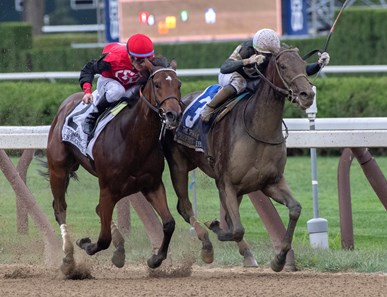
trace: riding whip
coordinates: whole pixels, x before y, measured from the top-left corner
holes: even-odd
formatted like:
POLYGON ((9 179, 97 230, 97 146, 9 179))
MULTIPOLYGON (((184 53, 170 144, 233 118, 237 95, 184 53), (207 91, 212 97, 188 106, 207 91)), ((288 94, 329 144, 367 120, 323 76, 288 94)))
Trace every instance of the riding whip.
POLYGON ((306 60, 313 55, 318 52, 320 52, 321 53, 326 51, 332 35, 334 31, 335 26, 343 11, 347 4, 349 0, 346 0, 343 4, 331 27, 323 50, 319 49, 316 49, 310 52, 303 57, 304 60, 306 60))
POLYGON ((337 22, 341 15, 349 0, 346 0, 343 4, 331 28, 326 41, 324 48, 324 52, 326 51, 332 34, 333 34, 334 29, 337 22))
MULTIPOLYGON (((343 11, 347 4, 349 0, 346 0, 343 4, 335 20, 332 25, 327 38, 325 45, 323 50, 319 49, 316 49, 312 51, 303 57, 304 60, 308 59, 309 57, 318 52, 321 53, 326 52, 329 42, 334 31, 335 26, 343 11)), ((314 82, 321 72, 324 66, 325 65, 323 65, 316 74, 315 78, 313 79, 313 83, 314 82)))

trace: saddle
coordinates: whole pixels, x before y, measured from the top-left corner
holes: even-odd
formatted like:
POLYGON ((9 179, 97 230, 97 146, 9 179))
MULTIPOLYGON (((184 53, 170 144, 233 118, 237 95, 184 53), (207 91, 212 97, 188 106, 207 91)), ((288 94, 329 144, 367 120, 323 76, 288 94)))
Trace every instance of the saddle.
POLYGON ((230 98, 223 104, 215 109, 212 116, 210 121, 212 121, 216 123, 220 122, 224 117, 226 115, 235 107, 238 102, 247 97, 250 97, 257 89, 260 82, 260 79, 254 78, 256 79, 251 79, 247 80, 247 85, 246 90, 238 95, 233 96, 230 98))
POLYGON ((215 109, 213 112, 213 116, 211 116, 211 118, 209 122, 216 123, 220 122, 237 104, 238 102, 244 98, 249 96, 251 93, 247 91, 242 93, 237 96, 234 96, 229 99, 223 104, 215 109))

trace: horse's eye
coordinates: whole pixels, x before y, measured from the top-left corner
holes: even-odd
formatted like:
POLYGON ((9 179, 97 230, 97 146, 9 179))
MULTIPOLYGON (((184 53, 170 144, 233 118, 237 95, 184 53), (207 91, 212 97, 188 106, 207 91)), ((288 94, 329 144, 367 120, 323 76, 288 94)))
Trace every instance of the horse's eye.
POLYGON ((286 68, 287 67, 283 64, 281 64, 279 65, 282 70, 285 70, 286 68))
POLYGON ((154 84, 155 88, 159 89, 160 88, 160 84, 158 83, 156 83, 154 84))

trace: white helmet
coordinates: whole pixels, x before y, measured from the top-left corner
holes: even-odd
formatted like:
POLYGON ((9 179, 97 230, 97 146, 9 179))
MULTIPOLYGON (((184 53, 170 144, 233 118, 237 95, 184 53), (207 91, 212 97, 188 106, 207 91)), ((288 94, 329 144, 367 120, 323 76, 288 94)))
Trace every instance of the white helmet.
POLYGON ((261 29, 255 33, 253 40, 253 46, 256 51, 263 53, 271 53, 270 49, 279 49, 280 47, 280 40, 278 34, 274 31, 270 29, 261 29))

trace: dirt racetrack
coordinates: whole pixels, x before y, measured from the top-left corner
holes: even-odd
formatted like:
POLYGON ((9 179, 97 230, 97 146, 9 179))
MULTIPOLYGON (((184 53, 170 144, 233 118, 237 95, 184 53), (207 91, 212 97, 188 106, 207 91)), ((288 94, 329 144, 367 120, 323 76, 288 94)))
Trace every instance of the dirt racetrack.
POLYGON ((201 296, 258 296, 262 297, 267 296, 325 296, 352 296, 387 296, 387 274, 331 273, 320 273, 304 271, 300 272, 286 272, 276 273, 266 269, 233 267, 221 268, 194 266, 180 272, 176 271, 173 273, 151 272, 145 267, 132 266, 128 265, 121 269, 101 266, 91 268, 90 271, 93 278, 84 280, 65 280, 59 271, 55 269, 48 269, 42 266, 33 266, 17 264, 13 265, 0 265, 0 296, 4 297, 13 296, 78 296, 201 296))

